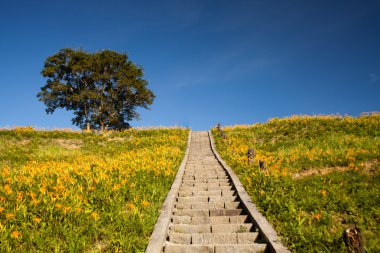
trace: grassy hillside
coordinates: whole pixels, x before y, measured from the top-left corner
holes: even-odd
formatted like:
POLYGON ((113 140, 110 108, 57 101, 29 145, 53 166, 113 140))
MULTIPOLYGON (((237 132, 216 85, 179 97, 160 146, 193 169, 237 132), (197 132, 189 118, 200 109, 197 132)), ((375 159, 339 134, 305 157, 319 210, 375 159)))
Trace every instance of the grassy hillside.
POLYGON ((59 251, 68 252, 129 252, 144 251, 158 215, 159 210, 171 185, 184 154, 189 130, 183 129, 131 130, 123 132, 101 134, 58 131, 35 131, 30 128, 17 128, 13 130, 0 130, 0 252, 55 252, 59 251))
POLYGON ((346 252, 342 236, 343 230, 355 223, 362 230, 367 252, 380 252, 380 165, 380 116, 365 116, 357 118, 332 116, 303 116, 281 119, 273 119, 266 123, 247 126, 224 127, 227 139, 222 138, 217 129, 212 130, 218 151, 226 161, 235 171, 255 203, 282 237, 283 242, 294 252, 346 252), (253 163, 249 164, 247 158, 248 148, 255 148, 256 156, 253 163), (259 169, 258 160, 266 161, 267 170, 259 169))

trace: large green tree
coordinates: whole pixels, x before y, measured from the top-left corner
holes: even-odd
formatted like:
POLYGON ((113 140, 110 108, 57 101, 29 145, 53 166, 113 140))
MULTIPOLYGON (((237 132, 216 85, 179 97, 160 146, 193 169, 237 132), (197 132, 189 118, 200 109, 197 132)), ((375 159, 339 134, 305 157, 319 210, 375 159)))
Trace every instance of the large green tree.
POLYGON ((59 52, 47 58, 41 73, 47 79, 46 83, 41 89, 37 96, 47 107, 45 112, 52 113, 58 108, 62 108, 73 111, 75 116, 72 120, 73 123, 83 129, 97 129, 101 130, 112 129, 123 129, 129 127, 128 121, 140 117, 136 110, 138 106, 147 109, 151 105, 155 97, 152 91, 147 88, 148 83, 143 78, 143 71, 141 67, 128 60, 128 55, 109 50, 104 50, 93 53, 89 53, 82 50, 75 50, 68 48, 59 50, 59 52))

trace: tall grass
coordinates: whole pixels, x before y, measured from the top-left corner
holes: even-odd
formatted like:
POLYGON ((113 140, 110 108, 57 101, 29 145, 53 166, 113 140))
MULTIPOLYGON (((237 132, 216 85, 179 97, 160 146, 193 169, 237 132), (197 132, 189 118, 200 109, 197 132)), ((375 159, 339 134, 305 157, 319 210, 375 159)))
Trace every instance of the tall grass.
POLYGON ((59 131, 36 131, 30 128, 18 128, 11 130, 0 130, 0 252, 7 252, 122 252, 139 252, 145 249, 154 225, 158 216, 158 212, 171 185, 184 154, 188 133, 187 129, 130 130, 128 131, 102 134, 59 131))
POLYGON ((380 252, 379 218, 380 214, 380 177, 379 173, 380 147, 380 116, 368 116, 356 118, 332 116, 297 116, 289 118, 271 120, 264 124, 257 124, 250 126, 227 127, 223 128, 229 138, 223 139, 216 129, 212 131, 218 150, 226 161, 235 171, 255 203, 273 225, 289 248, 295 252, 345 252, 345 246, 342 237, 343 230, 355 224, 363 230, 366 252, 380 252), (256 152, 255 164, 249 164, 246 156, 248 148, 254 148, 256 152), (258 165, 259 160, 266 161, 268 171, 261 170, 258 165))

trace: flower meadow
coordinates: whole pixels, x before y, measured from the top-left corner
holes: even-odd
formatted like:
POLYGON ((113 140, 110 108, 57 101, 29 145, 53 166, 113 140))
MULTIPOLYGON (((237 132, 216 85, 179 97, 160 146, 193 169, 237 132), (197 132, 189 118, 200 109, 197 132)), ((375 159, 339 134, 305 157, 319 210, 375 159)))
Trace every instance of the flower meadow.
POLYGON ((256 205, 274 227, 281 239, 292 252, 347 252, 342 235, 345 230, 355 224, 361 229, 366 252, 380 252, 380 115, 361 116, 356 118, 333 115, 331 116, 297 116, 281 119, 273 119, 265 123, 243 126, 223 127, 223 136, 216 127, 212 131, 218 152, 236 173, 256 205), (248 161, 247 152, 250 147, 256 152, 252 163, 248 161), (259 161, 265 162, 264 168, 259 168, 259 161))
POLYGON ((0 252, 139 252, 144 251, 158 216, 158 212, 174 179, 177 170, 184 156, 189 130, 180 128, 143 130, 133 129, 122 132, 89 133, 66 130, 41 131, 28 127, 15 127, 17 128, 0 130, 0 252))

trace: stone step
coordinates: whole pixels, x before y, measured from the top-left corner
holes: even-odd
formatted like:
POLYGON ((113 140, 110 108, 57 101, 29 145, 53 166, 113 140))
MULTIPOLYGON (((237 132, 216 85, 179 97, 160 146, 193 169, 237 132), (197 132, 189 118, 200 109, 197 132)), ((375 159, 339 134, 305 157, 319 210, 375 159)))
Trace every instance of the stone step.
POLYGON ((191 168, 191 167, 196 169, 197 167, 204 166, 208 168, 209 169, 215 168, 216 169, 222 169, 222 166, 216 161, 202 161, 202 158, 198 158, 200 159, 189 159, 187 164, 187 168, 191 168))
POLYGON ((182 179, 182 184, 191 183, 220 183, 230 183, 230 179, 214 179, 204 178, 200 178, 198 179, 182 179))
POLYGON ((205 196, 190 196, 186 197, 177 197, 177 201, 175 205, 178 209, 191 209, 191 205, 197 203, 207 202, 208 203, 225 203, 225 204, 224 208, 229 209, 233 209, 239 207, 240 202, 238 200, 238 196, 209 196, 211 197, 205 196))
POLYGON ((235 224, 250 223, 250 221, 248 215, 230 216, 193 216, 193 217, 189 215, 174 215, 172 218, 172 223, 175 224, 191 224, 195 225, 204 224, 235 224))
POLYGON ((189 197, 177 197, 176 199, 178 203, 190 203, 205 202, 209 202, 209 198, 206 196, 191 196, 189 197))
POLYGON ((201 175, 203 176, 195 175, 185 175, 182 179, 182 181, 185 181, 192 180, 200 182, 205 182, 200 180, 229 180, 229 177, 225 175, 219 175, 212 174, 214 175, 201 175))
POLYGON ((208 199, 209 202, 224 202, 228 201, 231 202, 238 201, 238 196, 210 196, 208 199))
MULTIPOLYGON (((209 217, 210 215, 210 210, 208 209, 174 209, 173 214, 173 215, 178 216, 182 216, 199 217, 197 216, 205 217, 209 217)), ((217 210, 221 210, 219 209, 214 209, 217 210)), ((212 215, 215 216, 217 215, 212 215)))
POLYGON ((214 168, 209 168, 208 166, 206 167, 192 168, 187 168, 185 172, 184 171, 184 175, 189 175, 198 176, 209 175, 216 176, 214 175, 228 176, 228 174, 222 167, 218 168, 212 167, 214 168))
MULTIPOLYGON (((254 230, 255 228, 253 224, 251 223, 244 223, 242 224, 213 224, 211 225, 211 229, 212 233, 240 233, 255 232, 254 230)), ((188 225, 186 226, 190 226, 192 225, 188 225)))
POLYGON ((210 216, 236 216, 243 215, 244 213, 243 209, 210 209, 209 212, 210 216))
POLYGON ((261 253, 265 252, 267 245, 265 244, 252 244, 244 245, 246 244, 243 244, 239 245, 215 245, 213 253, 255 253, 253 252, 261 253))
MULTIPOLYGON (((236 192, 233 190, 211 190, 207 191, 197 190, 193 189, 192 191, 188 191, 180 190, 178 193, 178 197, 182 197, 199 196, 236 196, 236 192)), ((221 187, 219 185, 213 188, 221 187)), ((212 188, 214 187, 206 187, 208 188, 212 188)))
POLYGON ((201 224, 216 223, 220 224, 237 223, 249 223, 250 221, 248 215, 230 216, 200 216, 180 215, 173 215, 172 220, 173 224, 201 224))
POLYGON ((164 248, 164 253, 214 253, 214 246, 212 245, 191 245, 173 244, 169 244, 167 243, 164 248))
POLYGON ((211 175, 209 174, 216 175, 228 175, 224 170, 222 167, 214 167, 210 168, 209 165, 198 165, 197 167, 193 166, 193 167, 186 166, 186 171, 185 169, 184 175, 193 175, 197 176, 202 175, 211 175))
POLYGON ((224 208, 227 209, 236 209, 241 208, 241 203, 238 201, 225 201, 224 204, 224 208))
POLYGON ((234 190, 233 186, 217 186, 209 187, 205 186, 201 187, 187 186, 181 186, 180 189, 180 191, 197 191, 195 190, 204 191, 222 190, 234 190))
POLYGON ((184 185, 186 186, 181 186, 179 190, 180 191, 193 191, 198 190, 207 191, 208 189, 208 187, 207 186, 201 187, 188 186, 184 185))
POLYGON ((224 244, 236 244, 238 243, 237 238, 237 233, 205 233, 201 234, 191 234, 191 243, 194 244, 203 245, 224 244))
POLYGON ((186 234, 197 233, 241 233, 256 232, 255 229, 254 225, 251 223, 242 223, 240 224, 174 224, 170 226, 170 232, 175 233, 182 233, 186 234))
POLYGON ((172 243, 189 245, 192 244, 204 245, 219 244, 253 244, 257 241, 259 234, 258 232, 253 232, 251 233, 206 233, 194 234, 172 233, 169 234, 169 242, 172 243))
POLYGON ((222 190, 222 196, 237 196, 237 192, 234 190, 222 190))
POLYGON ((223 245, 219 244, 213 245, 188 245, 176 244, 166 243, 164 250, 165 253, 256 253, 265 252, 266 248, 266 244, 235 244, 223 245))
POLYGON ((224 202, 212 202, 214 203, 206 202, 198 202, 200 203, 195 203, 191 204, 191 209, 219 209, 224 208, 224 202))
POLYGON ((203 167, 199 166, 198 168, 191 167, 193 168, 186 166, 186 171, 185 169, 184 175, 187 175, 192 174, 196 176, 208 174, 206 175, 213 175, 217 174, 224 175, 228 175, 228 173, 220 166, 212 166, 208 165, 203 167))
MULTIPOLYGON (((222 196, 222 192, 221 190, 218 190, 214 191, 179 191, 178 194, 179 197, 199 196, 222 196)), ((224 191, 226 192, 228 191, 224 191)), ((226 194, 228 193, 224 193, 226 194)))
POLYGON ((187 245, 190 245, 191 243, 192 234, 174 233, 170 233, 169 236, 169 242, 172 243, 187 245))
POLYGON ((222 167, 217 168, 213 167, 214 168, 209 168, 209 166, 205 165, 207 166, 199 166, 196 168, 190 168, 187 166, 186 165, 186 170, 184 173, 184 175, 193 175, 197 176, 204 175, 227 175, 227 174, 222 167))
POLYGON ((242 215, 238 216, 217 216, 203 217, 197 216, 199 217, 192 217, 191 222, 191 224, 238 224, 249 223, 250 221, 247 215, 242 215))
POLYGON ((200 183, 207 183, 209 181, 222 181, 229 180, 229 178, 225 177, 217 177, 213 178, 213 177, 204 176, 202 177, 198 177, 194 178, 190 177, 186 177, 182 178, 182 182, 191 182, 191 181, 195 183, 195 182, 200 183))
POLYGON ((211 225, 207 224, 194 225, 184 224, 175 224, 171 226, 170 225, 169 231, 175 233, 191 234, 194 233, 211 233, 211 225))
POLYGON ((177 203, 175 204, 175 208, 180 209, 238 209, 240 206, 240 202, 236 201, 234 202, 230 201, 227 201, 223 202, 198 202, 194 203, 186 202, 177 203))
POLYGON ((190 187, 212 187, 227 186, 232 187, 232 184, 230 183, 225 182, 213 183, 201 182, 201 183, 194 181, 189 181, 185 182, 182 182, 181 186, 190 187))
POLYGON ((173 225, 174 224, 192 224, 192 217, 188 215, 174 215, 171 220, 172 220, 173 225))
MULTIPOLYGON (((250 223, 251 222, 248 215, 241 215, 237 216, 229 216, 229 220, 231 224, 248 223, 250 223)), ((211 216, 214 217, 225 217, 223 216, 211 216)))
POLYGON ((222 182, 206 183, 201 183, 195 182, 193 183, 189 182, 185 182, 187 183, 182 183, 182 186, 186 186, 203 187, 211 187, 224 186, 228 186, 232 187, 232 184, 228 182, 222 182))
POLYGON ((193 196, 222 196, 222 191, 220 190, 216 190, 212 191, 193 191, 193 196))
POLYGON ((202 179, 206 178, 209 179, 227 179, 229 178, 227 174, 226 173, 222 173, 218 172, 212 173, 206 172, 208 173, 184 173, 183 179, 191 180, 202 179))
POLYGON ((216 216, 212 217, 192 217, 191 224, 195 224, 193 225, 200 224, 228 224, 229 222, 229 217, 227 216, 216 216))

